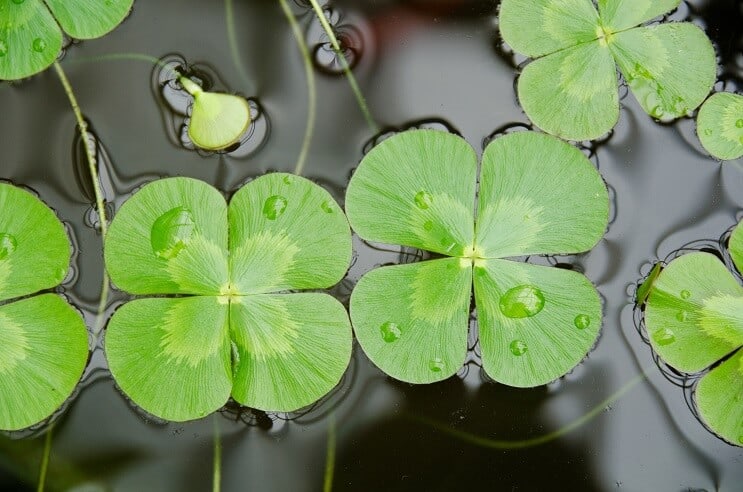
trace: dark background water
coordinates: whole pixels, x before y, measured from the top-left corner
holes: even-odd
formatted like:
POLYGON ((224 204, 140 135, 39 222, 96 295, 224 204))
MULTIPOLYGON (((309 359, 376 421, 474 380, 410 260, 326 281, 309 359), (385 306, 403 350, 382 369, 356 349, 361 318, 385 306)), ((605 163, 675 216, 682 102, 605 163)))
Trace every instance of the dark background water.
MULTIPOLYGON (((555 383, 535 389, 513 389, 486 380, 479 367, 476 349, 460 374, 434 386, 411 386, 388 379, 367 360, 357 345, 348 374, 330 398, 305 412, 289 415, 267 415, 232 409, 200 421, 173 425, 146 418, 124 399, 105 370, 105 359, 97 346, 78 393, 55 425, 50 489, 67 484, 56 471, 62 466, 112 490, 210 490, 215 419, 223 442, 223 491, 321 491, 330 419, 338 427, 334 490, 405 490, 446 491, 482 487, 492 490, 625 490, 630 491, 739 490, 743 481, 743 449, 724 443, 703 428, 686 405, 683 391, 664 378, 634 325, 632 299, 635 283, 649 272, 651 263, 692 241, 717 238, 740 219, 743 206, 743 159, 722 164, 706 156, 695 139, 692 119, 661 126, 645 115, 632 97, 626 97, 617 129, 604 143, 591 147, 594 159, 612 191, 614 219, 604 240, 588 254, 559 259, 585 271, 606 301, 602 337, 582 365, 555 383), (494 439, 526 439, 561 428, 597 405, 645 369, 649 378, 577 430, 547 444, 525 450, 495 450, 465 442, 415 418, 433 419, 446 427, 494 439)), ((228 192, 268 170, 293 171, 304 131, 307 92, 301 60, 288 25, 276 1, 235 2, 235 25, 243 76, 230 55, 223 2, 186 0, 139 1, 130 17, 108 37, 71 46, 62 63, 105 153, 102 171, 107 199, 115 209, 135 188, 158 176, 179 175, 198 177, 228 192), (164 103, 156 82, 161 74, 145 61, 84 61, 90 57, 128 51, 160 57, 177 54, 214 79, 215 87, 257 98, 264 115, 250 140, 232 154, 199 154, 180 145, 177 118, 164 103)), ((354 71, 379 126, 400 128, 426 121, 457 130, 480 152, 484 138, 505 125, 528 122, 517 103, 513 87, 518 71, 498 40, 495 1, 460 0, 335 2, 334 20, 349 39, 363 48, 354 71)), ((55 73, 48 71, 20 84, 0 86, 0 177, 34 189, 69 225, 78 252, 66 293, 93 319, 102 272, 101 241, 92 226, 89 193, 76 176, 74 118, 55 73)), ((305 175, 325 185, 341 200, 350 174, 374 133, 367 125, 344 78, 318 73, 319 117, 305 175)), ((736 0, 696 0, 683 5, 671 19, 689 18, 705 28, 717 47, 721 63, 719 89, 743 91, 743 6, 736 0)), ((0 490, 34 489, 41 439, 19 439, 24 433, 0 438, 0 490)), ((356 240, 357 260, 344 283, 333 291, 343 299, 362 273, 381 263, 412 260, 398 250, 380 251, 356 240)), ((303 0, 292 3, 313 46, 326 41, 303 0)), ((331 54, 321 49, 317 58, 326 71, 336 69, 331 54)), ((114 293, 111 310, 125 297, 114 293)))

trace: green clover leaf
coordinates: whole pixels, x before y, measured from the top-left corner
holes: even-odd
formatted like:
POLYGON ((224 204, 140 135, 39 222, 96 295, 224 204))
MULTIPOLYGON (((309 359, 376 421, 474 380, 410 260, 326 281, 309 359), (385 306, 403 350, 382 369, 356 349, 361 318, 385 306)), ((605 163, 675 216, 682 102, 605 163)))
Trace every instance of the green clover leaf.
POLYGON ((712 96, 702 105, 697 118, 697 133, 704 148, 713 156, 722 160, 733 160, 743 156, 743 96, 730 93, 717 93, 712 96))
POLYGON ((577 272, 504 260, 515 255, 574 253, 590 250, 604 234, 608 221, 608 193, 600 174, 578 149, 551 136, 532 132, 518 132, 498 138, 487 147, 482 158, 476 219, 474 212, 477 184, 477 158, 471 146, 457 135, 429 130, 414 130, 395 135, 379 144, 364 157, 347 189, 347 213, 354 230, 366 240, 417 247, 445 257, 424 262, 378 268, 362 277, 351 296, 351 318, 357 338, 369 358, 388 375, 407 382, 428 383, 448 378, 463 365, 467 349, 467 332, 473 282, 484 368, 493 379, 512 386, 529 387, 544 384, 563 375, 579 363, 597 340, 602 318, 602 307, 594 286, 577 272))
POLYGON ((62 48, 62 31, 75 39, 93 39, 105 35, 121 23, 131 9, 134 0, 5 0, 0 5, 0 80, 14 80, 28 77, 42 71, 53 63, 62 48))
POLYGON ((597 138, 611 130, 617 124, 619 113, 617 65, 634 95, 647 113, 657 119, 668 121, 688 114, 702 103, 712 88, 716 75, 716 59, 713 46, 702 30, 689 23, 670 23, 648 26, 642 24, 677 7, 681 0, 598 0, 598 12, 590 0, 502 0, 500 12, 500 28, 503 39, 516 51, 535 59, 524 68, 518 82, 518 96, 523 109, 535 125, 547 132, 571 140, 588 140, 597 138))
POLYGON ((161 179, 145 186, 124 204, 111 225, 105 246, 105 261, 113 283, 126 292, 150 297, 131 301, 117 310, 108 325, 105 342, 109 367, 119 386, 133 401, 149 413, 168 420, 183 421, 203 417, 224 405, 230 395, 241 404, 268 411, 292 411, 317 401, 337 384, 351 359, 352 333, 347 313, 339 302, 325 293, 289 293, 285 291, 328 288, 338 282, 346 272, 351 258, 351 230, 341 209, 326 191, 304 178, 276 172, 259 178, 242 187, 228 204, 218 190, 200 181, 187 178, 161 179))
POLYGON ((55 287, 65 278, 70 264, 71 246, 64 228, 54 212, 31 193, 6 183, 0 183, 0 396, 0 430, 19 430, 35 424, 50 416, 71 394, 80 379, 88 357, 88 344, 87 331, 81 315, 60 296, 50 293, 34 294, 55 287))
MULTIPOLYGON (((669 263, 660 273, 651 288, 645 311, 645 321, 651 345, 661 359, 679 371, 691 374, 705 371, 696 388, 695 399, 702 420, 716 433, 731 443, 743 446, 743 405, 740 400, 743 386, 743 288, 717 257, 708 253, 694 252, 682 256, 669 263)), ((743 265, 743 226, 738 225, 731 236, 729 247, 732 258, 739 270, 743 265)))

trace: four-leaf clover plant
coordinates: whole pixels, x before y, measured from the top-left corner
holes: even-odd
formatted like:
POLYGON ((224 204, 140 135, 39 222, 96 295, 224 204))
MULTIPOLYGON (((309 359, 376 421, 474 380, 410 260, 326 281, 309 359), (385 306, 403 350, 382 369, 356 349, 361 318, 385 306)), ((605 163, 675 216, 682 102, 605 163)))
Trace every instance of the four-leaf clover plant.
MULTIPOLYGON (((679 371, 690 374, 703 374, 696 387, 694 398, 700 416, 709 428, 729 442, 739 446, 743 445, 743 287, 718 258, 706 252, 694 252, 679 257, 666 266, 652 285, 645 309, 645 322, 651 345, 662 360, 679 371)), ((743 273, 743 226, 738 224, 729 240, 729 252, 737 269, 743 273)))
POLYGON ((206 183, 188 178, 170 178, 152 182, 133 195, 121 208, 112 223, 105 244, 105 262, 112 280, 121 290, 143 297, 130 301, 115 312, 106 330, 105 345, 110 370, 121 389, 132 401, 151 414, 174 422, 200 418, 222 407, 230 396, 243 405, 267 411, 293 411, 317 401, 337 384, 351 359, 352 331, 345 307, 326 293, 293 291, 331 287, 344 276, 351 259, 351 236, 346 216, 327 191, 304 178, 276 172, 253 180, 236 192, 228 204, 221 193, 206 183))
POLYGON ((500 29, 503 39, 516 51, 534 59, 525 67, 518 80, 518 96, 523 109, 535 125, 547 132, 569 140, 591 140, 604 135, 617 124, 619 113, 617 66, 642 108, 654 118, 667 121, 687 115, 700 105, 710 92, 716 77, 716 56, 711 42, 700 28, 687 22, 641 25, 676 8, 681 0, 597 0, 598 10, 592 0, 503 0, 500 9, 500 29))
POLYGON ((58 294, 46 291, 55 287, 66 277, 70 265, 71 245, 63 226, 53 211, 28 191, 6 183, 0 183, 0 430, 17 430, 29 427, 46 419, 68 399, 79 381, 88 359, 88 335, 82 316, 58 294))
POLYGON ((604 234, 608 221, 608 191, 599 173, 578 149, 549 135, 522 131, 497 138, 483 152, 478 190, 478 159, 472 147, 461 138, 450 133, 428 130, 413 130, 394 135, 372 149, 363 159, 347 187, 346 210, 353 229, 365 240, 413 247, 432 252, 438 259, 375 269, 361 278, 351 296, 351 319, 358 340, 366 354, 383 371, 394 378, 413 383, 429 383, 445 379, 461 368, 466 356, 473 283, 483 365, 487 374, 497 381, 519 388, 545 384, 567 373, 582 360, 595 343, 602 323, 602 306, 596 289, 584 275, 573 271, 507 260, 512 256, 587 252, 604 234))

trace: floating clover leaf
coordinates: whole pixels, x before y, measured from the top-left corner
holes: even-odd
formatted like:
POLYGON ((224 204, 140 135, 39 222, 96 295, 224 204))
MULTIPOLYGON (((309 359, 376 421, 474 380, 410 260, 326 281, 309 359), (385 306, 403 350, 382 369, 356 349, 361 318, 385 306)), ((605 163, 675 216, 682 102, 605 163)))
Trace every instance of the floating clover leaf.
POLYGON ((743 156, 743 96, 730 93, 717 93, 708 99, 700 109, 697 120, 697 132, 703 146, 711 155, 722 160, 732 160, 743 156))
POLYGON ((24 78, 40 72, 52 64, 57 57, 62 46, 62 30, 71 37, 79 39, 91 39, 100 37, 111 31, 126 17, 132 6, 134 0, 6 0, 0 3, 0 80, 14 80, 24 78))
POLYGON ((58 295, 50 293, 32 295, 57 286, 66 276, 70 264, 71 248, 65 230, 53 211, 28 192, 8 184, 0 184, 0 430, 16 430, 26 428, 47 418, 69 397, 81 376, 88 357, 88 341, 86 328, 81 315, 58 295))
MULTIPOLYGON (((743 287, 716 257, 708 253, 696 252, 684 255, 674 260, 662 271, 652 286, 646 307, 645 320, 651 345, 662 359, 677 370, 687 373, 706 372, 697 385, 695 397, 701 418, 713 431, 731 443, 743 445, 743 355, 743 287)), ((743 266, 743 228, 740 224, 734 232, 729 243, 730 252, 738 270, 743 266)))
POLYGON ((446 256, 440 259, 375 269, 361 278, 351 297, 351 316, 357 338, 370 359, 386 373, 402 381, 428 383, 448 378, 463 365, 467 349, 467 332, 473 281, 484 369, 495 380, 513 386, 525 387, 541 385, 565 374, 585 356, 597 338, 603 316, 597 291, 583 275, 572 271, 504 260, 510 256, 555 253, 578 253, 592 248, 604 233, 608 219, 608 194, 601 176, 579 150, 551 136, 525 131, 500 137, 486 148, 482 160, 476 221, 473 213, 477 182, 477 159, 473 150, 460 136, 429 130, 413 130, 388 138, 367 154, 352 178, 347 191, 347 212, 353 228, 364 239, 419 248, 446 256))
POLYGON ((712 88, 716 74, 716 57, 711 43, 702 30, 689 23, 670 23, 653 26, 640 25, 677 7, 681 0, 598 0, 598 12, 591 0, 502 0, 500 14, 500 27, 503 38, 514 50, 536 59, 525 67, 518 81, 518 96, 523 109, 535 125, 548 132, 567 139, 578 140, 594 139, 610 131, 618 121, 619 110, 616 65, 620 69, 631 90, 645 111, 655 118, 667 121, 686 115, 700 105, 712 88))
POLYGON ((116 311, 109 324, 106 337, 106 351, 111 372, 124 393, 145 410, 164 419, 181 421, 199 418, 223 406, 230 395, 241 404, 269 411, 292 411, 316 401, 336 385, 350 361, 352 335, 347 313, 340 303, 325 293, 287 293, 283 291, 327 288, 342 279, 351 259, 350 229, 343 212, 327 192, 304 178, 276 172, 251 181, 236 193, 228 206, 220 192, 203 182, 187 178, 171 178, 150 183, 130 198, 116 215, 106 239, 105 258, 109 274, 118 287, 133 294, 154 296, 129 302, 116 311))

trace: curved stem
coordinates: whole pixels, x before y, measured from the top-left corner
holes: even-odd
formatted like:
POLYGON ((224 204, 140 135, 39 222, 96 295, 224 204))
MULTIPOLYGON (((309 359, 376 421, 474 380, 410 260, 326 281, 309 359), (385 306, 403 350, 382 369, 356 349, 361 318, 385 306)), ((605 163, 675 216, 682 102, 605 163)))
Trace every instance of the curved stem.
POLYGON ((310 0, 313 8, 323 29, 326 33, 336 54, 341 63, 345 75, 357 100, 359 106, 369 127, 373 133, 377 133, 379 130, 378 126, 372 116, 362 92, 354 76, 332 28, 329 23, 325 14, 317 0, 310 0))
POLYGON ((302 174, 313 136, 316 117, 316 109, 317 103, 315 79, 311 56, 303 34, 295 17, 285 0, 279 0, 283 11, 292 29, 295 39, 303 58, 308 92, 308 109, 306 127, 301 149, 296 165, 294 173, 298 175, 302 174))
MULTIPOLYGON (((64 71, 59 63, 55 61, 54 66, 74 113, 81 136, 84 140, 85 153, 94 190, 97 213, 98 213, 102 239, 104 242, 108 231, 108 227, 103 196, 99 179, 96 159, 89 144, 87 124, 83 116, 69 81, 64 71)), ((93 330, 93 334, 97 337, 102 326, 102 321, 108 298, 109 288, 109 282, 105 267, 103 268, 103 279, 98 309, 95 324, 93 330)))
POLYGON ((233 4, 232 0, 225 0, 225 12, 227 35, 232 59, 234 64, 238 71, 241 78, 246 85, 250 85, 250 81, 243 63, 239 55, 239 50, 237 40, 234 18, 233 4))
POLYGON ((44 446, 40 468, 38 481, 37 488, 37 492, 44 492, 48 468, 51 450, 52 438, 53 425, 49 427, 49 428, 45 436, 44 446))
POLYGON ((552 432, 533 438, 522 440, 496 440, 483 437, 467 432, 454 429, 434 420, 421 417, 411 417, 412 419, 431 426, 458 439, 480 447, 502 450, 524 449, 544 444, 571 432, 603 412, 607 406, 619 399, 646 378, 645 371, 631 380, 614 393, 599 403, 585 414, 566 425, 552 432))
POLYGON ((222 450, 221 441, 221 437, 217 414, 214 414, 213 418, 214 438, 213 467, 213 492, 220 492, 221 488, 221 454, 222 450))
POLYGON ((323 492, 332 492, 336 454, 336 423, 334 414, 331 414, 329 418, 326 458, 326 464, 324 477, 323 492))

